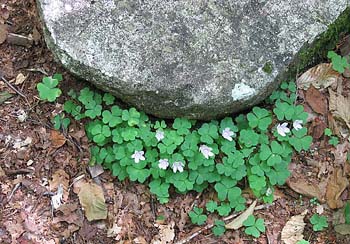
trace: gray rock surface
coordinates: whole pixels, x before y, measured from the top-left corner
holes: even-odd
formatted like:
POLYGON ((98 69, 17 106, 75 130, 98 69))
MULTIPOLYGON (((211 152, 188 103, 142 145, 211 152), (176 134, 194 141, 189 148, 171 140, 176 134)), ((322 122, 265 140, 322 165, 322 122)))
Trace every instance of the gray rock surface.
POLYGON ((298 53, 305 45, 310 44, 333 23, 346 8, 350 0, 182 0, 74 0, 38 0, 39 12, 43 21, 46 41, 56 57, 71 72, 93 83, 99 88, 111 92, 123 101, 148 113, 165 118, 184 117, 200 119, 209 119, 239 111, 260 102, 275 88, 291 62, 296 59, 298 53))

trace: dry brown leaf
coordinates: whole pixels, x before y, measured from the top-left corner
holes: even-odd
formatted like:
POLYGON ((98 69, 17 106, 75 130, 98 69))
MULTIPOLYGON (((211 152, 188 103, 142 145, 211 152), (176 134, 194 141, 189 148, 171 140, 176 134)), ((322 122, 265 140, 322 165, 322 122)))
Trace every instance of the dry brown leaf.
POLYGON ((324 131, 327 127, 327 124, 323 121, 317 117, 312 121, 312 122, 309 128, 309 130, 310 136, 311 134, 314 139, 319 139, 323 136, 324 132, 324 131))
POLYGON ((318 185, 312 184, 308 182, 304 179, 300 177, 298 177, 295 181, 289 178, 286 182, 289 187, 296 192, 303 195, 307 196, 311 198, 315 197, 321 202, 325 202, 324 195, 318 185))
POLYGON ((60 132, 55 130, 51 130, 50 136, 51 142, 51 146, 56 149, 61 147, 65 144, 66 140, 65 136, 60 133, 60 132))
POLYGON ((282 230, 281 236, 281 240, 286 244, 295 244, 299 241, 303 239, 303 234, 304 228, 306 224, 303 219, 307 213, 306 209, 302 214, 293 216, 289 219, 285 225, 282 230))
POLYGON ((327 186, 326 195, 327 204, 328 204, 330 208, 334 209, 343 207, 344 203, 343 202, 340 198, 340 196, 349 184, 349 182, 347 178, 343 175, 343 170, 340 168, 336 168, 332 175, 329 179, 327 186))
POLYGON ((170 224, 166 225, 161 225, 157 226, 159 229, 159 234, 154 237, 151 243, 154 244, 163 244, 172 243, 175 237, 174 228, 175 223, 172 221, 170 224))
POLYGON ((107 218, 107 207, 106 207, 104 195, 102 187, 94 183, 90 182, 88 182, 81 186, 80 190, 78 194, 80 203, 85 211, 85 215, 88 220, 89 221, 98 220, 107 218))
POLYGON ((296 83, 298 88, 306 90, 307 89, 312 85, 316 88, 318 89, 322 88, 326 88, 332 85, 332 84, 336 84, 338 79, 338 78, 342 76, 337 72, 332 69, 331 64, 326 63, 323 63, 311 68, 304 73, 297 79, 296 83))
POLYGON ((6 25, 2 24, 0 24, 0 44, 2 44, 7 38, 7 34, 8 34, 7 30, 6 25))
POLYGON ((15 85, 19 85, 21 84, 26 80, 28 76, 25 76, 21 73, 19 73, 16 77, 15 81, 15 85))
POLYGON ((243 222, 251 215, 253 214, 255 206, 256 206, 257 200, 255 200, 249 207, 248 209, 247 209, 232 221, 224 226, 226 227, 224 228, 228 229, 232 229, 236 230, 242 227, 243 226, 243 222))
POLYGON ((327 112, 327 101, 324 95, 312 85, 311 85, 306 92, 306 94, 305 98, 307 102, 315 112, 320 114, 325 115, 327 112))
POLYGON ((350 96, 345 98, 345 97, 340 94, 337 95, 335 92, 330 89, 329 90, 330 97, 329 104, 329 108, 331 112, 335 119, 338 119, 345 123, 350 130, 350 96))
POLYGON ((62 169, 58 169, 52 176, 52 180, 50 182, 49 180, 50 190, 54 192, 57 191, 59 185, 62 184, 63 188, 63 200, 65 203, 68 199, 69 193, 69 180, 70 178, 68 174, 62 169))

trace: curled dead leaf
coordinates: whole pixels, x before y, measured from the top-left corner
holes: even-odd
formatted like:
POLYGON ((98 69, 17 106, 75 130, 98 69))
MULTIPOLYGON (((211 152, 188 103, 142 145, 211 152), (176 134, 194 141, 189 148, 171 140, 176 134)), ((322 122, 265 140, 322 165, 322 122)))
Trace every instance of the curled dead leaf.
POLYGON ((334 209, 343 207, 344 204, 340 197, 342 193, 346 188, 349 184, 348 178, 344 176, 343 171, 341 168, 336 168, 332 175, 329 179, 327 186, 326 195, 327 204, 328 204, 330 208, 334 209))
POLYGON ((329 90, 330 97, 329 104, 329 108, 334 118, 340 120, 345 123, 348 128, 349 130, 350 128, 350 96, 346 97, 345 97, 340 94, 337 95, 336 92, 335 92, 330 89, 329 90))
POLYGON ((60 132, 55 130, 51 130, 50 138, 51 140, 51 146, 56 149, 61 147, 65 144, 66 140, 65 136, 60 133, 60 132))
POLYGON ((320 114, 325 115, 327 112, 327 100, 323 94, 317 89, 312 85, 311 85, 306 92, 306 94, 305 98, 307 102, 315 112, 320 114))
POLYGON ((325 202, 324 195, 325 193, 321 190, 319 186, 314 184, 309 183, 308 181, 301 177, 299 177, 295 179, 288 178, 286 182, 289 187, 293 190, 298 193, 306 196, 312 198, 316 197, 318 201, 323 202, 325 202))
POLYGON ((304 221, 304 218, 307 213, 307 209, 301 214, 293 216, 289 219, 285 225, 282 230, 281 236, 281 240, 286 244, 295 244, 299 241, 303 239, 303 234, 304 228, 306 224, 304 221))
POLYGON ((304 89, 304 90, 308 89, 312 84, 316 89, 325 88, 337 83, 338 78, 342 77, 341 76, 340 74, 332 69, 331 64, 325 63, 321 63, 311 68, 304 73, 298 78, 296 82, 299 89, 304 89))

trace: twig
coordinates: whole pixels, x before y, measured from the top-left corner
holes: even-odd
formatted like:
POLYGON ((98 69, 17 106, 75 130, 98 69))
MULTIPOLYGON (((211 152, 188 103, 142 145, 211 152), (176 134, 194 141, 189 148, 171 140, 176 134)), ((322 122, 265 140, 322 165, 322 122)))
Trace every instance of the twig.
POLYGON ((1 75, 1 80, 5 82, 9 87, 19 95, 25 99, 27 102, 27 97, 20 91, 17 89, 8 81, 2 76, 1 75))
POLYGON ((47 76, 48 76, 48 73, 42 68, 32 68, 30 69, 25 69, 28 71, 35 72, 39 72, 47 76))
POLYGON ((20 187, 21 183, 19 183, 21 182, 17 183, 11 192, 8 198, 7 202, 8 202, 12 199, 13 195, 18 188, 20 187))
MULTIPOLYGON (((184 239, 177 242, 174 244, 183 244, 188 242, 203 232, 212 228, 216 225, 213 224, 209 224, 207 225, 201 229, 200 229, 184 239)), ((224 218, 223 217, 223 221, 227 221, 232 219, 236 217, 241 214, 241 212, 239 213, 235 213, 231 215, 224 218)), ((266 208, 272 204, 264 204, 255 207, 254 210, 260 210, 266 208)))
POLYGON ((33 170, 29 169, 19 169, 15 170, 5 170, 5 174, 7 175, 11 175, 24 174, 28 174, 33 173, 33 170))

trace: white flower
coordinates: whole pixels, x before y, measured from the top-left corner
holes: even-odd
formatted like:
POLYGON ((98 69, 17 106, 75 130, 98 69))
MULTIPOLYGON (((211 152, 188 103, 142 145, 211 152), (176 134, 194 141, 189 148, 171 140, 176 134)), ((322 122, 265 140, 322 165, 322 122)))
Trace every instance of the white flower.
POLYGON ((284 137, 285 136, 287 135, 285 134, 290 132, 290 129, 288 127, 288 123, 286 122, 282 124, 283 125, 279 124, 277 126, 277 130, 278 134, 284 137))
POLYGON ((174 174, 175 173, 178 172, 176 171, 183 172, 184 163, 180 161, 178 162, 174 162, 172 166, 174 174))
POLYGON ((145 160, 144 153, 144 151, 135 151, 133 155, 130 157, 134 159, 135 163, 139 163, 141 161, 145 160))
POLYGON ((158 131, 157 129, 156 134, 155 136, 158 142, 162 140, 162 138, 163 140, 165 136, 163 131, 159 130, 158 131))
POLYGON ((159 162, 158 166, 161 170, 162 169, 166 170, 169 165, 169 163, 168 159, 160 159, 159 162))
POLYGON ((303 121, 301 120, 295 120, 293 123, 293 128, 296 130, 302 129, 302 125, 303 121))
POLYGON ((203 155, 206 159, 209 159, 209 157, 214 156, 213 151, 212 153, 212 148, 209 147, 205 145, 201 145, 199 149, 199 150, 203 155))
POLYGON ((233 130, 232 132, 231 129, 227 127, 228 128, 225 128, 222 132, 223 139, 224 138, 230 141, 234 140, 233 139, 232 137, 234 134, 233 130))

